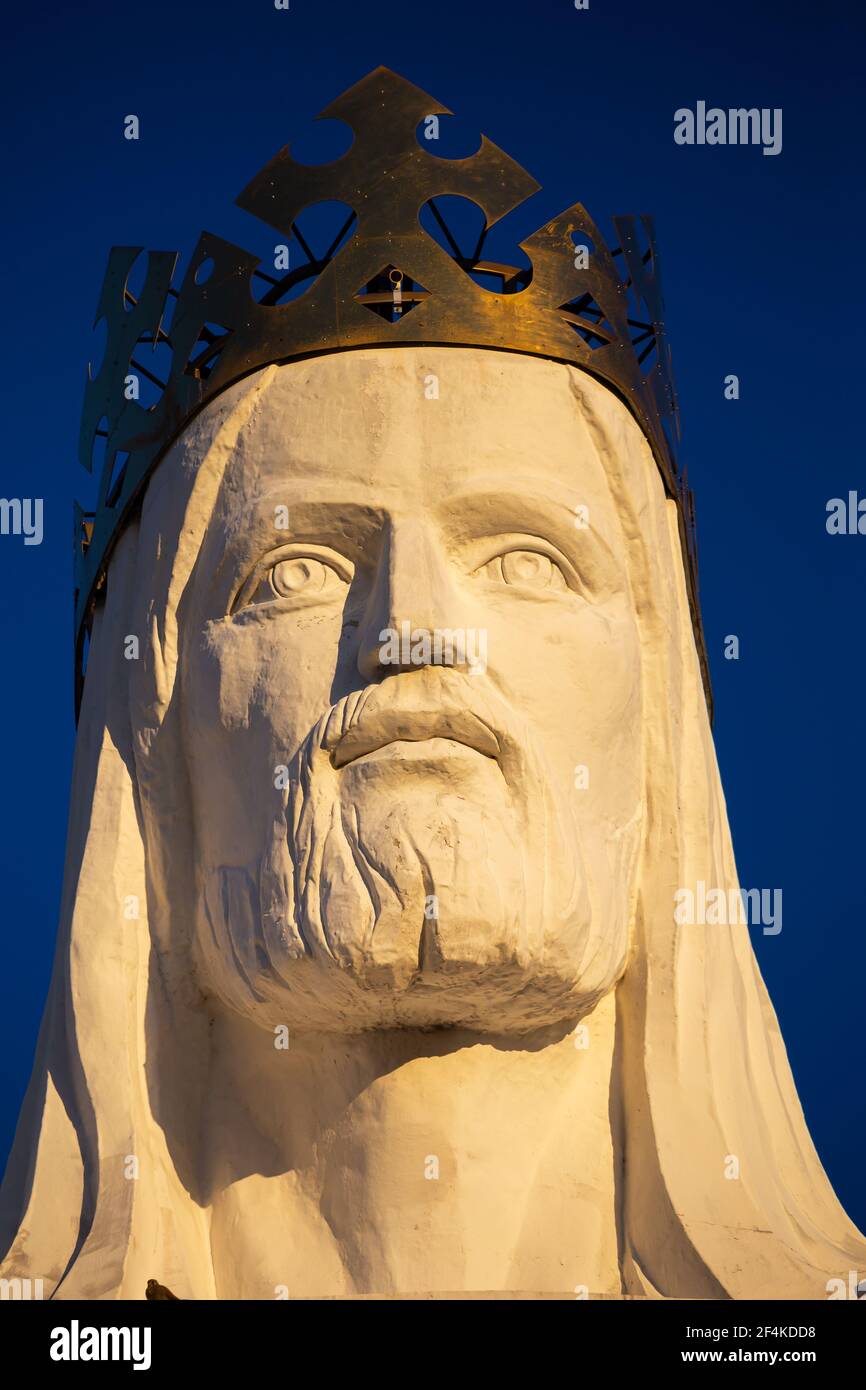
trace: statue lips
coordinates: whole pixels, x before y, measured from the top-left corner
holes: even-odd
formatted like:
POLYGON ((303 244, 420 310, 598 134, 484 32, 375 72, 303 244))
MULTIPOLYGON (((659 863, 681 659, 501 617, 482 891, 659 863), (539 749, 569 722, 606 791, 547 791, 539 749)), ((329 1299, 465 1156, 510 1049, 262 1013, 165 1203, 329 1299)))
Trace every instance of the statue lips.
POLYGON ((386 709, 364 714, 337 742, 331 753, 332 765, 338 769, 369 754, 395 743, 418 743, 434 741, 462 745, 488 758, 499 761, 500 745, 492 730, 476 715, 468 710, 444 710, 440 708, 426 711, 416 709, 409 711, 386 709))

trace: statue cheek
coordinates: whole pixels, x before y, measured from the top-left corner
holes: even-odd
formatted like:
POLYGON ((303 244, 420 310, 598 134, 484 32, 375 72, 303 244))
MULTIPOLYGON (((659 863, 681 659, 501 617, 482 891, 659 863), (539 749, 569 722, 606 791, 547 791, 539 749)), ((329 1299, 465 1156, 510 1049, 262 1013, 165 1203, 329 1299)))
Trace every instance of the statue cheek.
MULTIPOLYGON (((342 622, 338 616, 276 614, 246 621, 223 619, 206 625, 198 641, 187 650, 184 678, 186 712, 190 725, 227 733, 235 731, 247 737, 257 729, 269 736, 279 749, 291 753, 333 701, 340 667, 351 663, 352 657, 341 657, 342 622)), ((357 671, 352 686, 358 686, 357 671)))
POLYGON ((548 756, 551 767, 561 769, 566 780, 570 780, 574 763, 585 762, 592 750, 609 757, 613 747, 625 754, 630 743, 637 749, 639 737, 641 669, 639 635, 627 595, 619 594, 598 605, 586 603, 575 610, 532 608, 532 621, 515 634, 513 622, 504 632, 491 625, 489 645, 489 672, 491 680, 513 708, 524 712, 548 756))

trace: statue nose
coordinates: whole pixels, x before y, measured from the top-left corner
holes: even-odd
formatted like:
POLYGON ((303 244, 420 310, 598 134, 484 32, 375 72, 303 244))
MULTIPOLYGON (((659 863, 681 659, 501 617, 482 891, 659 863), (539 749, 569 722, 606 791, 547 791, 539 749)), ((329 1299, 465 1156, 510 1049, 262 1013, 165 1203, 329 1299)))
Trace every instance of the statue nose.
POLYGON ((454 659, 435 661, 442 644, 434 642, 435 634, 452 629, 458 622, 458 596, 451 579, 448 556, 432 529, 419 519, 407 518, 390 524, 372 594, 362 629, 358 660, 359 671, 367 682, 381 680, 390 675, 432 664, 458 664, 454 659))

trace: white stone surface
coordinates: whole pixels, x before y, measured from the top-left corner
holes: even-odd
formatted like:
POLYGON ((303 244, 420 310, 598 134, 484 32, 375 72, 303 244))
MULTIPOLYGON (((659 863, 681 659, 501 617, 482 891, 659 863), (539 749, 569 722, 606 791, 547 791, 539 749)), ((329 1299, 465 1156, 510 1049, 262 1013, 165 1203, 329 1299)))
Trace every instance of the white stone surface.
POLYGON ((676 926, 673 895, 700 882, 729 891, 738 881, 691 629, 675 515, 641 430, 614 395, 576 368, 512 354, 453 348, 354 351, 261 371, 216 399, 165 459, 115 553, 94 631, 76 754, 61 932, 37 1057, 0 1203, 2 1275, 42 1277, 59 1298, 141 1298, 152 1276, 186 1299, 520 1293, 822 1299, 829 1279, 866 1267, 866 1244, 839 1207, 809 1137, 746 926, 676 926), (464 632, 483 664, 379 666, 383 632, 464 632), (124 658, 127 635, 139 637, 139 659, 124 658))

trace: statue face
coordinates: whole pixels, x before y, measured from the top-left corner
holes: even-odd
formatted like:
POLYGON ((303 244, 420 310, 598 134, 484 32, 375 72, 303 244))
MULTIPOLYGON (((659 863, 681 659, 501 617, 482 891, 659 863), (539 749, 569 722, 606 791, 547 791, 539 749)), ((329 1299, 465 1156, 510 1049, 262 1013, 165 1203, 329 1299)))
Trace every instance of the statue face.
POLYGON ((213 995, 263 1024, 336 1031, 450 1024, 496 1033, 528 1030, 576 1018, 616 983, 626 959, 642 805, 638 634, 619 518, 575 388, 576 370, 538 359, 473 349, 358 350, 284 366, 262 379, 227 466, 181 613, 180 690, 197 851, 196 947, 202 983, 213 995))

